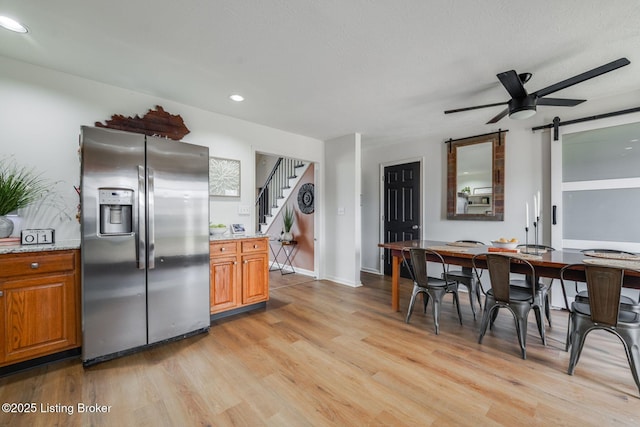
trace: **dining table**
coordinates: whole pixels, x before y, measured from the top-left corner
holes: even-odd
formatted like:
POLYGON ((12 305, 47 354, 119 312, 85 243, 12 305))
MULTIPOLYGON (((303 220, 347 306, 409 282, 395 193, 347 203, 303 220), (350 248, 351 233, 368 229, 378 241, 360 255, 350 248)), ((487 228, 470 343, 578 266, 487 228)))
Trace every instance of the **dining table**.
MULTIPOLYGON (((496 250, 492 246, 482 245, 471 246, 467 245, 462 245, 458 242, 452 242, 429 240, 410 240, 394 242, 379 243, 378 247, 390 250, 391 256, 392 272, 391 307, 393 311, 399 311, 399 288, 401 264, 404 256, 408 256, 408 252, 402 252, 411 248, 422 248, 431 250, 441 255, 446 264, 468 267, 473 267, 472 258, 476 255, 496 250)), ((529 247, 527 252, 503 252, 507 254, 520 256, 533 265, 537 276, 549 278, 559 279, 562 268, 571 264, 577 264, 589 262, 589 257, 579 249, 565 249, 550 251, 539 251, 535 254, 535 249, 529 247)), ((629 268, 625 270, 623 286, 629 288, 640 289, 640 271, 629 268)), ((584 281, 584 274, 578 271, 574 272, 568 271, 564 279, 584 281)), ((527 273, 526 264, 512 263, 512 273, 527 273)), ((440 261, 434 257, 427 255, 427 260, 440 261)), ((636 265, 640 268, 640 262, 634 261, 630 266, 636 265)), ((625 262, 618 262, 618 266, 624 267, 625 262)), ((615 265, 616 261, 609 261, 610 265, 615 265)), ((487 266, 480 262, 479 268, 487 266)), ((600 262, 607 264, 606 260, 600 262)))

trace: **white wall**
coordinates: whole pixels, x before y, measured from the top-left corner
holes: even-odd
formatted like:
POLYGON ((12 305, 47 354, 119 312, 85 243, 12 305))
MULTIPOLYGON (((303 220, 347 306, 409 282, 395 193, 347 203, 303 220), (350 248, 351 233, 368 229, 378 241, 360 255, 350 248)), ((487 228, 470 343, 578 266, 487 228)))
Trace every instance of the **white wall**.
POLYGON ((361 138, 359 134, 353 134, 325 141, 326 165, 325 163, 326 175, 324 189, 326 195, 325 236, 324 241, 338 243, 333 247, 323 252, 322 260, 325 264, 326 278, 350 286, 360 286, 361 250, 361 209, 360 205, 361 183, 361 138))
MULTIPOLYGON (((407 158, 424 158, 423 168, 422 219, 423 239, 449 241, 460 239, 470 239, 488 242, 501 237, 515 237, 524 243, 525 237, 525 201, 533 208, 533 195, 538 189, 542 192, 543 206, 540 238, 544 244, 550 244, 551 211, 550 198, 550 154, 551 134, 549 130, 532 132, 530 128, 550 123, 552 118, 543 119, 540 112, 534 119, 519 121, 506 119, 500 123, 503 129, 509 130, 506 135, 505 184, 505 221, 498 222, 446 220, 446 140, 466 137, 491 132, 498 129, 481 126, 465 129, 442 130, 429 140, 391 146, 367 148, 366 135, 363 135, 362 175, 363 189, 362 221, 363 227, 362 252, 362 268, 367 271, 381 271, 380 250, 377 246, 380 240, 380 189, 381 181, 379 165, 407 158)), ((588 101, 579 115, 567 108, 567 114, 561 116, 561 120, 568 120, 616 111, 640 106, 640 91, 609 98, 588 101)), ((533 241, 533 232, 530 228, 529 238, 533 241)))
MULTIPOLYGON (((33 167, 47 179, 56 182, 56 202, 61 209, 50 209, 35 216, 23 211, 24 221, 28 227, 55 227, 57 240, 79 239, 79 226, 75 218, 78 197, 73 187, 79 185, 78 135, 81 125, 92 125, 97 121, 103 122, 114 114, 142 115, 159 104, 169 113, 181 115, 191 132, 183 139, 187 142, 210 147, 210 155, 241 160, 241 198, 212 198, 210 218, 215 223, 244 223, 250 231, 254 226, 254 216, 238 216, 238 205, 254 206, 255 198, 255 151, 291 156, 317 162, 321 180, 324 157, 324 145, 322 141, 210 112, 156 97, 130 91, 23 63, 0 56, 0 157, 13 156, 20 165, 33 167)), ((318 214, 323 215, 323 204, 317 203, 318 214)))

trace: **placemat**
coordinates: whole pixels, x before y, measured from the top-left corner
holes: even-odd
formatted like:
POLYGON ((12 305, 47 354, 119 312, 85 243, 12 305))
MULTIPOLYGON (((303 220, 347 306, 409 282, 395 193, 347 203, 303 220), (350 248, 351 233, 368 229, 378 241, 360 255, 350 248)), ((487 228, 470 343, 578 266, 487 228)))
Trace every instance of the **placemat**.
POLYGON ((542 259, 542 256, 528 253, 521 253, 523 252, 519 253, 513 254, 513 256, 527 260, 538 260, 542 259))
POLYGON ((464 247, 448 246, 430 246, 426 248, 434 251, 455 252, 467 252, 468 248, 464 247))
POLYGON ((480 245, 475 243, 469 242, 451 242, 447 243, 447 246, 464 247, 470 248, 482 246, 480 245))
POLYGON ((583 254, 592 257, 608 259, 617 260, 627 260, 640 261, 640 255, 636 255, 620 253, 611 253, 591 251, 588 251, 583 254))
POLYGON ((597 265, 608 266, 627 269, 638 270, 640 271, 640 261, 621 260, 615 259, 604 259, 585 258, 582 262, 586 264, 597 265))

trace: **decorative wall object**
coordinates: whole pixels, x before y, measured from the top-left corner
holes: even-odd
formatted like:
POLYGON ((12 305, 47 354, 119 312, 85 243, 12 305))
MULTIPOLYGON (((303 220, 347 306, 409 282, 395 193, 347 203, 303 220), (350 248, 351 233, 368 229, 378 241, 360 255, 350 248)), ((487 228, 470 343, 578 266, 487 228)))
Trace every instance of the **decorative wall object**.
POLYGON ((181 139, 190 132, 180 115, 173 115, 165 111, 159 104, 154 111, 150 109, 141 119, 137 114, 134 118, 121 115, 112 115, 111 120, 106 120, 104 124, 98 122, 94 123, 96 127, 108 128, 143 134, 151 136, 161 136, 177 141, 181 139))
POLYGON ((240 172, 241 162, 238 160, 210 157, 209 164, 209 192, 210 196, 235 197, 240 197, 240 172))
POLYGON ((305 183, 300 187, 297 198, 300 211, 305 214, 310 214, 314 212, 314 183, 305 183))

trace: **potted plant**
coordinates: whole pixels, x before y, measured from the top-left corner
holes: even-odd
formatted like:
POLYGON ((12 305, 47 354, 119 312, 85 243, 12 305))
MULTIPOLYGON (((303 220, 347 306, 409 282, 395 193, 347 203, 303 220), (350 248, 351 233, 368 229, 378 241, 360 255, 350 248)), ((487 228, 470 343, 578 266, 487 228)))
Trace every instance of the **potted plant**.
POLYGON ((284 231, 282 235, 281 240, 286 241, 293 241, 293 234, 291 233, 291 229, 294 223, 295 218, 294 214, 294 210, 289 208, 288 204, 285 208, 283 215, 283 223, 284 231))
POLYGON ((19 167, 13 162, 9 162, 9 159, 4 159, 0 161, 0 238, 5 238, 10 236, 13 231, 14 224, 6 215, 28 205, 42 197, 47 191, 46 182, 40 175, 36 174, 31 170, 23 167, 19 167))

